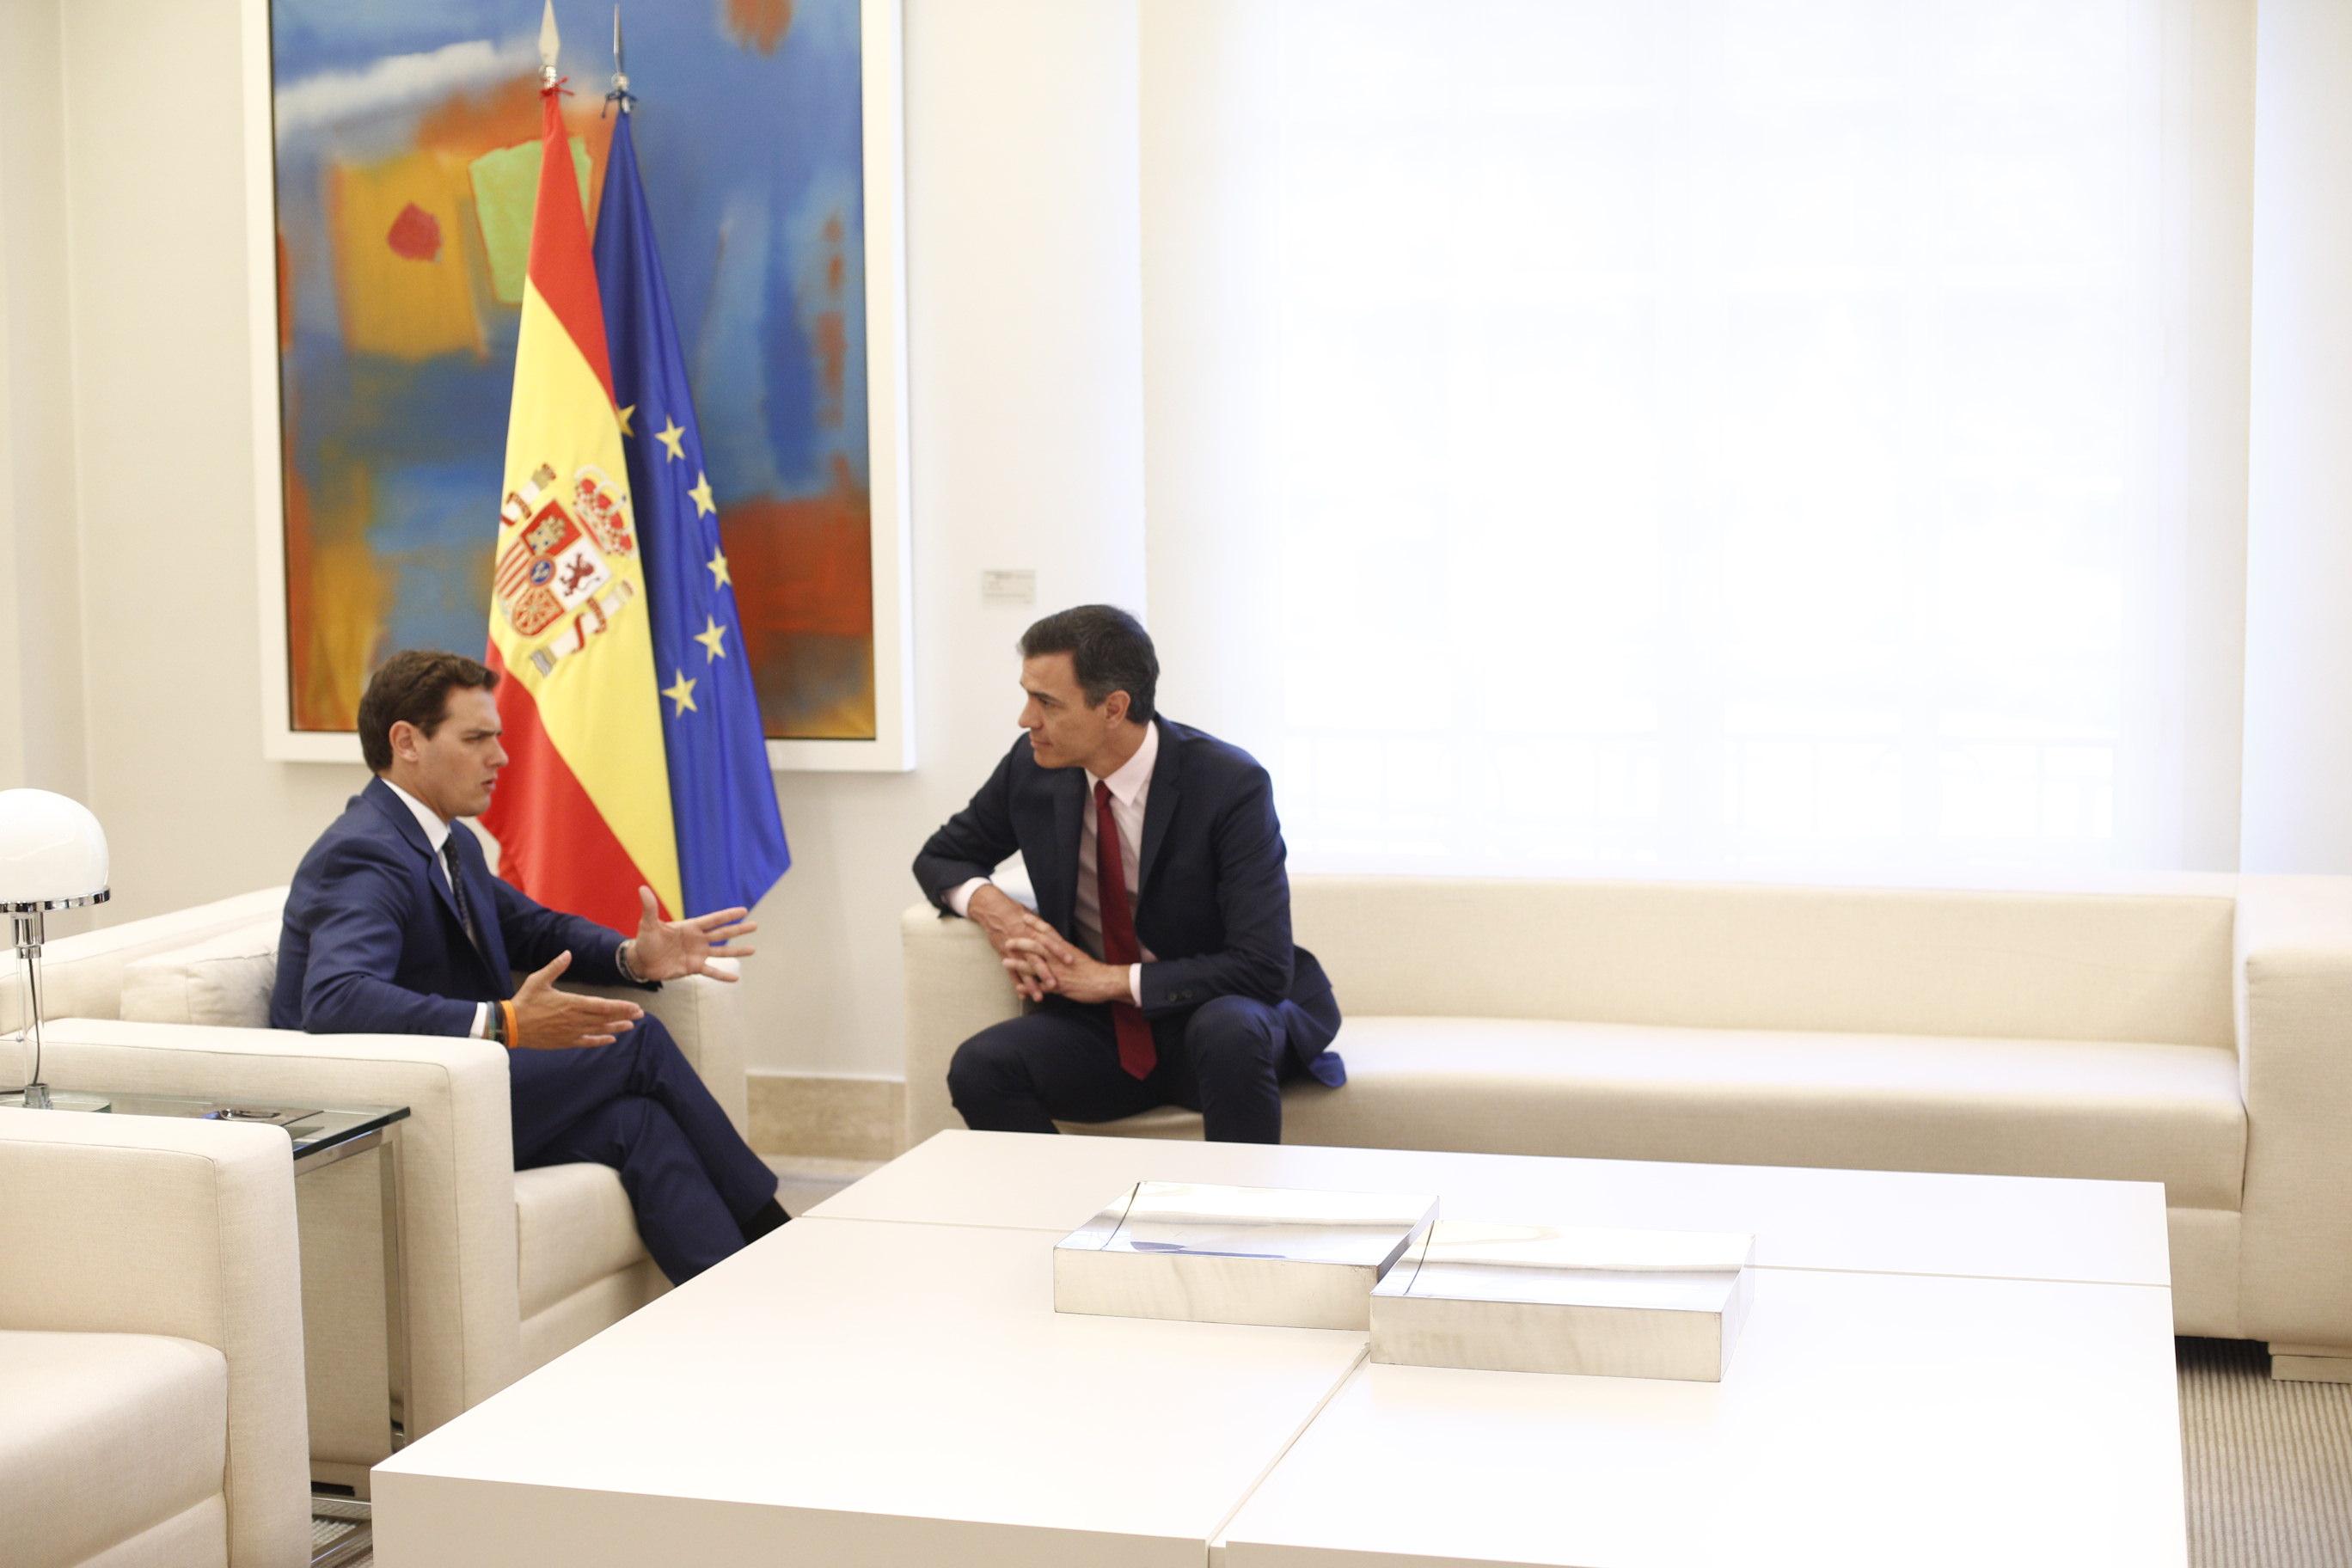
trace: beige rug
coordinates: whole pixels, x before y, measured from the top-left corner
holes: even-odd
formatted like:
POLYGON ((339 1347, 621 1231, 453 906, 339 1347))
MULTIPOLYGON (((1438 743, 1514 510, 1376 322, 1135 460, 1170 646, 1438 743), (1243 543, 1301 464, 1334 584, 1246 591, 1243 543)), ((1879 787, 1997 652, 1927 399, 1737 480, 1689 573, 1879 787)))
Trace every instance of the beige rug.
POLYGON ((2178 1342, 2189 1563, 2196 1568, 2340 1568, 2352 1563, 2352 1384, 2271 1382, 2266 1353, 2261 1343, 2183 1338, 2178 1342))
MULTIPOLYGON (((2190 1568, 2352 1568, 2352 1384, 2276 1383, 2268 1378, 2266 1352, 2260 1343, 2182 1338, 2177 1343, 2190 1568)), ((363 1557, 352 1568, 373 1563, 363 1557)))

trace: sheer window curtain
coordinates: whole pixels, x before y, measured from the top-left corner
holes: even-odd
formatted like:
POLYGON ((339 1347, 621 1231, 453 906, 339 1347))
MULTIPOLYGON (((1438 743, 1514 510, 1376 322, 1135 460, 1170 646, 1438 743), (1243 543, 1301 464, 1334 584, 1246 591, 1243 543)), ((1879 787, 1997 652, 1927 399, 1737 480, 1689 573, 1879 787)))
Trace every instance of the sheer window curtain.
POLYGON ((1925 873, 2006 866, 2225 868, 2234 862, 2241 689, 2252 5, 2210 0, 1366 4, 1366 0, 1144 0, 1142 121, 1149 611, 1167 666, 1162 707, 1248 745, 1269 767, 1299 867, 1445 872, 1925 873))

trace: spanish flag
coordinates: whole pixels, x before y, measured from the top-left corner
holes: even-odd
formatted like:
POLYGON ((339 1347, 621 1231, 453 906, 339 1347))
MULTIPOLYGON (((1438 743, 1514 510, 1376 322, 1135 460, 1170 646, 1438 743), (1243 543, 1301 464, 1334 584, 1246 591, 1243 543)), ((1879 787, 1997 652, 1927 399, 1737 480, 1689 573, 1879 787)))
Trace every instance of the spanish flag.
POLYGON ((511 761, 483 822, 501 844, 501 874, 539 901, 630 932, 639 921, 638 885, 649 886, 673 919, 681 911, 681 892, 643 558, 628 488, 624 416, 615 402, 597 280, 557 87, 543 89, 542 155, 517 353, 486 662, 505 675, 496 692, 511 761))

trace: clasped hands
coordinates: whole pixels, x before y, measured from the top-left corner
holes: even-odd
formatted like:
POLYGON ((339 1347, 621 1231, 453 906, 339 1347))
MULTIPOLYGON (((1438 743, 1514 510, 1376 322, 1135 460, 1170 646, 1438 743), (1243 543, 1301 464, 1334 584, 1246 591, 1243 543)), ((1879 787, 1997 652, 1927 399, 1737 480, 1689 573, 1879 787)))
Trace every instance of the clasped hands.
MULTIPOLYGON (((755 949, 731 945, 732 939, 751 935, 758 928, 741 906, 677 921, 661 921, 656 900, 651 889, 640 886, 641 921, 637 933, 626 945, 629 968, 640 980, 657 982, 698 975, 730 984, 740 976, 713 963, 712 959, 752 957, 755 949)), ((645 1011, 635 1002, 557 991, 553 983, 571 966, 572 953, 567 950, 525 979, 511 1000, 516 1012, 516 1048, 562 1049, 608 1045, 634 1026, 645 1011)))
POLYGON ((1052 993, 1083 1004, 1132 1000, 1127 966, 1102 963, 1070 944, 1050 925, 992 884, 976 888, 965 909, 966 917, 982 929, 1022 997, 1034 1003, 1052 993))

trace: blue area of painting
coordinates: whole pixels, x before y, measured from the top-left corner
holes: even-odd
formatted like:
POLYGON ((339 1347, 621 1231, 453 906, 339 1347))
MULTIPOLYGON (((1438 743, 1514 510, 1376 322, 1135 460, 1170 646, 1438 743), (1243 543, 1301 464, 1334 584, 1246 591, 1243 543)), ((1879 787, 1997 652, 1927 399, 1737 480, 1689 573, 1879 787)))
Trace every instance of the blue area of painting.
MULTIPOLYGON (((469 577, 488 573, 494 546, 496 509, 485 503, 482 468, 478 463, 440 464, 411 463, 383 471, 375 488, 379 520, 370 537, 378 555, 395 567, 393 600, 386 617, 386 647, 435 647, 479 657, 486 641, 485 603, 470 590, 469 577)), ((492 462, 493 486, 498 465, 492 462)))
MULTIPOLYGON (((857 0, 798 0, 783 47, 767 56, 727 35, 723 0, 630 0, 624 7, 637 146, 719 500, 808 496, 830 489, 836 458, 861 486, 868 475, 865 396, 864 227, 857 0), (837 423, 825 424, 814 335, 821 310, 843 311, 846 361, 837 423), (844 289, 828 298, 823 216, 839 211, 844 289), (758 231, 721 244, 730 216, 756 223, 758 231)), ((278 124, 278 219, 295 281, 295 333, 285 361, 291 458, 322 519, 350 499, 360 468, 369 475, 368 541, 394 595, 384 647, 421 642, 471 650, 483 641, 518 312, 509 305, 487 311, 485 353, 457 353, 415 363, 347 351, 342 342, 322 189, 334 160, 371 161, 412 147, 418 113, 446 96, 438 88, 421 101, 373 104, 351 116, 278 124)), ((382 62, 475 41, 498 46, 537 34, 540 0, 273 0, 273 78, 279 92, 332 75, 362 80, 382 62)), ((610 5, 570 2, 557 6, 573 90, 592 105, 609 76, 610 5)), ((467 89, 478 95, 499 84, 475 79, 467 89)))

